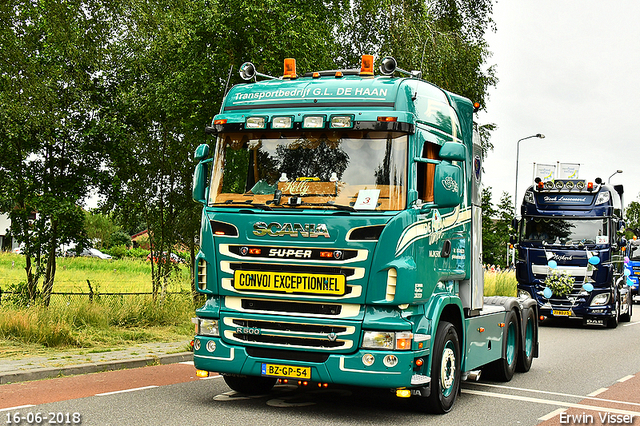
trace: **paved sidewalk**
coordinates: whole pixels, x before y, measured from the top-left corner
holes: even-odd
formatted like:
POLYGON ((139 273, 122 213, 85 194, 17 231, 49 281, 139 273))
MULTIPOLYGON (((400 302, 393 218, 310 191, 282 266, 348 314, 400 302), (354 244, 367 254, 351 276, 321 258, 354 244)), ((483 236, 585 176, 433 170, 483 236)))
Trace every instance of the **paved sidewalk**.
POLYGON ((42 356, 19 359, 0 359, 0 384, 36 380, 55 377, 140 367, 158 364, 166 364, 189 361, 193 361, 193 353, 187 351, 189 341, 179 341, 181 342, 139 344, 128 348, 116 349, 109 351, 92 353, 88 350, 78 353, 60 353, 46 357, 42 356))

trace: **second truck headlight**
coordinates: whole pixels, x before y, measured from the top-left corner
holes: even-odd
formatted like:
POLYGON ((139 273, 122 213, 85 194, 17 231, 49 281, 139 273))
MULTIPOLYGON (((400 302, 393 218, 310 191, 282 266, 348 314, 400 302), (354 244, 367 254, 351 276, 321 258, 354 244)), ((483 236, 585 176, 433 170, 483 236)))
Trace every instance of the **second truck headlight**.
POLYGON ((196 335, 215 337, 219 337, 219 331, 218 320, 206 319, 197 318, 193 318, 192 321, 195 325, 196 331, 195 329, 196 335))
POLYGON ((598 306, 607 304, 609 301, 609 294, 605 293, 604 293, 594 296, 591 302, 591 306, 598 306))
POLYGON ((413 338, 413 334, 407 331, 397 332, 367 331, 365 331, 363 339, 362 348, 386 350, 407 350, 411 349, 411 343, 413 338))

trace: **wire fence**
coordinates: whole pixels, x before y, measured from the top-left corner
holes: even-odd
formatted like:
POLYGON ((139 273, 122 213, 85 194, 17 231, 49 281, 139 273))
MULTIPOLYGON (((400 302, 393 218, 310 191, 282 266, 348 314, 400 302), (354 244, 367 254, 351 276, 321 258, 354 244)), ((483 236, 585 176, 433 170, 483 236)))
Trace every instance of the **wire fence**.
MULTIPOLYGON (((52 292, 50 296, 49 307, 63 307, 68 305, 73 302, 85 302, 94 303, 114 308, 118 308, 138 302, 142 303, 155 298, 153 292, 52 292)), ((4 291, 0 290, 0 306, 12 305, 27 306, 32 302, 24 292, 20 292, 4 291)), ((156 293, 155 299, 161 302, 169 298, 187 301, 190 300, 196 303, 201 298, 201 294, 194 297, 192 293, 187 291, 175 292, 156 293)), ((43 300, 39 296, 38 301, 43 300)))

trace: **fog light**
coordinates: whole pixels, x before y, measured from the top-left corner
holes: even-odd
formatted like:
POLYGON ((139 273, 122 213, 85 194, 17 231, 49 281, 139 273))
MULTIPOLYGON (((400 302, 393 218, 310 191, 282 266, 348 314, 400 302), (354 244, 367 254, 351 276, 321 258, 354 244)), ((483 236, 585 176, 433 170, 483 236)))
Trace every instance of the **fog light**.
POLYGON ((386 355, 383 360, 384 365, 389 368, 394 367, 398 364, 398 358, 394 355, 386 355))
POLYGON ((362 361, 365 366, 372 366, 375 360, 374 356, 371 354, 366 354, 362 356, 362 361))
POLYGON ((211 340, 209 340, 206 345, 206 347, 207 351, 213 353, 216 349, 216 345, 215 341, 211 340))
POLYGON ((201 346, 201 343, 199 339, 195 339, 194 342, 194 348, 196 351, 200 350, 201 346))

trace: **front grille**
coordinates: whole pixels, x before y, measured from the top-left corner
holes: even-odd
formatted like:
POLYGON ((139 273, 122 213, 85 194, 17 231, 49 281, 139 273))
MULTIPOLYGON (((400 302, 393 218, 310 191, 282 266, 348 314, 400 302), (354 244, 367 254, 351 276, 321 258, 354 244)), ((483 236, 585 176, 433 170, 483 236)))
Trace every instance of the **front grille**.
POLYGON ((331 326, 312 324, 289 323, 283 322, 277 322, 257 320, 246 320, 234 319, 232 322, 235 326, 283 331, 297 332, 314 333, 322 333, 326 334, 333 333, 343 333, 347 331, 347 328, 343 326, 337 326, 329 325, 331 326))
POLYGON ((272 349, 303 350, 327 350, 332 351, 349 349, 354 347, 357 334, 357 328, 348 324, 293 322, 274 320, 245 319, 233 317, 227 317, 223 319, 224 327, 224 338, 245 344, 251 344, 268 346, 272 349))
POLYGON ((322 339, 312 338, 300 338, 288 336, 258 335, 237 334, 232 335, 238 340, 247 342, 280 345, 323 349, 336 348, 340 348, 344 346, 344 341, 331 341, 326 338, 322 339))
POLYGON ((311 362, 316 363, 323 363, 328 359, 329 354, 318 352, 289 351, 285 350, 269 349, 253 347, 247 347, 247 354, 252 357, 289 361, 311 362))
POLYGON ((291 302, 277 301, 265 299, 242 299, 241 304, 242 308, 248 311, 260 311, 281 312, 301 314, 333 315, 338 316, 342 311, 342 306, 338 304, 321 304, 313 303, 291 302))

